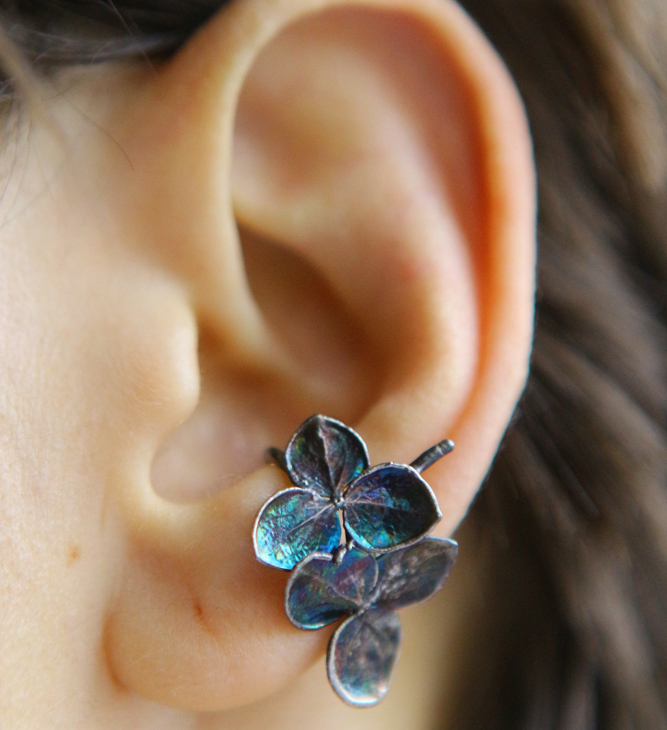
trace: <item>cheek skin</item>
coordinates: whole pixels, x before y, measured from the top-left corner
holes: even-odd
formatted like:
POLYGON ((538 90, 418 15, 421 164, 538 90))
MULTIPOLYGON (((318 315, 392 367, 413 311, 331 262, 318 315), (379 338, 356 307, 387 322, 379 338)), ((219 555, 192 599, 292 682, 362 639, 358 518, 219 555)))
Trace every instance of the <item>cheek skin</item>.
MULTIPOLYGON (((156 443, 190 413, 198 397, 195 327, 181 291, 170 279, 148 274, 115 243, 99 194, 92 185, 81 186, 81 155, 58 154, 37 135, 29 143, 20 139, 20 163, 14 167, 0 211, 0 472, 0 615, 2 622, 0 673, 0 715, 9 727, 67 727, 74 717, 91 717, 90 700, 95 697, 95 713, 109 706, 117 694, 104 657, 104 620, 118 580, 124 548, 121 522, 111 495, 123 485, 112 483, 119 463, 141 463, 136 454, 151 454, 156 443)), ((109 726, 124 726, 122 716, 116 715, 109 726)), ((107 726, 96 720, 90 727, 107 726)))
MULTIPOLYGON (((180 628, 171 615, 147 618, 191 638, 194 675, 206 653, 195 642, 231 666, 239 659, 243 672, 225 672, 229 691, 242 696, 268 692, 253 679, 264 674, 265 646, 284 656, 267 682, 277 683, 300 673, 322 655, 327 632, 295 632, 281 609, 285 576, 257 565, 249 541, 256 508, 282 484, 275 468, 260 476, 255 487, 233 491, 225 503, 227 512, 239 516, 231 530, 221 530, 219 515, 211 516, 202 540, 204 555, 195 561, 209 566, 196 591, 189 567, 171 572, 163 585, 156 578, 165 561, 140 543, 149 530, 141 509, 157 502, 151 491, 150 466, 162 441, 195 410, 200 394, 197 327, 190 294, 175 275, 146 254, 144 241, 132 241, 113 226, 121 212, 111 208, 109 190, 127 183, 128 167, 99 168, 109 151, 109 139, 77 118, 61 125, 75 130, 76 143, 64 145, 42 130, 33 129, 30 141, 22 140, 21 166, 9 178, 9 193, 0 206, 0 450, 0 644, 0 715, 9 727, 29 727, 41 730, 63 727, 119 728, 192 727, 187 713, 157 705, 130 691, 115 669, 113 637, 128 589, 142 599, 148 582, 155 582, 166 607, 194 600, 180 628), (128 538, 129 522, 134 519, 139 541, 128 538), (221 563, 229 568, 222 601, 221 563), (243 586, 246 609, 238 611, 239 585, 243 586), (221 646, 210 618, 228 643, 221 646)), ((189 541, 178 548, 185 557, 201 548, 189 541)), ((141 644, 141 634, 129 641, 141 644)))

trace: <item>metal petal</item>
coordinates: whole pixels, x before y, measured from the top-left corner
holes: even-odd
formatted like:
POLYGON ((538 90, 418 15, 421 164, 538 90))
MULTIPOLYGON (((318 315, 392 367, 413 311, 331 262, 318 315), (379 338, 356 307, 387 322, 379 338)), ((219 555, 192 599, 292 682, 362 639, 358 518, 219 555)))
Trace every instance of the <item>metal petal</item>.
POLYGON ((436 538, 426 538, 411 546, 387 553, 378 558, 380 573, 378 584, 378 594, 375 600, 375 605, 382 608, 395 610, 428 598, 440 589, 451 571, 458 553, 458 544, 451 540, 436 538))
POLYGON ((313 552, 331 552, 339 545, 341 534, 340 522, 332 504, 318 495, 299 488, 291 488, 279 492, 266 502, 257 517, 253 533, 255 552, 258 559, 266 564, 290 571, 296 564, 313 552))
POLYGON ((285 608, 288 618, 299 629, 318 629, 343 617, 364 608, 374 594, 378 576, 377 562, 373 556, 358 550, 352 549, 347 552, 338 565, 329 554, 317 554, 311 555, 299 563, 290 577, 286 591, 285 608))
POLYGON ((284 454, 291 479, 297 485, 315 492, 326 498, 335 499, 345 486, 369 466, 367 449, 362 439, 351 429, 340 422, 320 415, 315 415, 302 424, 291 439, 284 454))
POLYGON ((384 697, 388 690, 399 651, 400 639, 400 622, 396 612, 373 609, 351 617, 343 622, 333 635, 328 647, 327 658, 327 670, 330 684, 339 697, 349 704, 359 707, 367 707, 376 704, 384 697))
POLYGON ((414 542, 430 531, 442 516, 432 489, 411 466, 388 463, 379 465, 365 472, 352 483, 344 495, 345 505, 344 511, 345 525, 350 535, 362 548, 379 551, 388 550, 414 542))

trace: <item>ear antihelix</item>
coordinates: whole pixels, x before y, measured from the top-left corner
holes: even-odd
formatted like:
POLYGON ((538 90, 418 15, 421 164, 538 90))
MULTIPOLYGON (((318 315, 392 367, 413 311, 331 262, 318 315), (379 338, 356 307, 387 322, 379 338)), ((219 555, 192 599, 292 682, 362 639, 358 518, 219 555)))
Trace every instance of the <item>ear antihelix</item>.
MULTIPOLYGON (((367 412, 380 402, 398 410, 410 407, 418 379, 437 399, 422 415, 430 423, 435 412, 443 424, 461 410, 469 394, 478 350, 478 310, 472 249, 483 246, 478 228, 485 184, 479 178, 479 143, 472 102, 458 71, 448 60, 419 2, 412 8, 371 3, 351 8, 337 5, 293 24, 270 42, 251 68, 241 92, 235 128, 232 189, 236 214, 245 230, 299 256, 321 275, 344 310, 351 314, 375 358, 374 380, 380 390, 367 412)), ((398 441, 405 447, 405 433, 398 441)))

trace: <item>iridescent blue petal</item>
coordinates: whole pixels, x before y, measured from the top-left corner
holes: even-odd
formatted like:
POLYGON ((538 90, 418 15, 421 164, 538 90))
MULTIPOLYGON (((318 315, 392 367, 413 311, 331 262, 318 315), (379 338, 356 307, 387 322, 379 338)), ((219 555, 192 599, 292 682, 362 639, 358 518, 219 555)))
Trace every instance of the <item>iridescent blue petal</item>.
POLYGON ((290 571, 295 565, 312 552, 331 552, 339 545, 341 534, 340 522, 332 504, 313 493, 299 488, 291 488, 279 492, 266 502, 256 519, 253 536, 256 556, 261 561, 269 565, 290 571))
POLYGON ((442 516, 432 490, 419 474, 411 466, 395 464, 381 464, 365 472, 349 486, 344 495, 345 503, 344 515, 346 527, 350 535, 361 547, 371 550, 387 550, 416 541, 428 532, 442 516))
POLYGON ((455 562, 458 552, 458 544, 451 540, 436 538, 426 538, 413 545, 387 553, 378 558, 380 573, 378 581, 378 594, 373 603, 378 607, 395 610, 428 598, 440 589, 448 576, 455 562))
POLYGON ((323 554, 310 555, 297 566, 290 577, 286 592, 285 608, 289 619, 299 629, 317 629, 363 608, 375 591, 378 574, 377 562, 372 555, 353 549, 347 552, 340 563, 336 563, 331 555, 323 554))
POLYGON ((328 647, 327 658, 327 670, 330 683, 341 699, 354 706, 361 707, 372 706, 381 700, 388 690, 397 656, 400 639, 400 622, 396 612, 373 609, 351 617, 343 622, 333 635, 328 647))
POLYGON ((365 444, 353 430, 338 421, 319 415, 315 415, 302 424, 291 439, 285 453, 285 458, 290 476, 294 484, 315 492, 326 498, 335 499, 346 485, 368 467, 369 461, 365 444))

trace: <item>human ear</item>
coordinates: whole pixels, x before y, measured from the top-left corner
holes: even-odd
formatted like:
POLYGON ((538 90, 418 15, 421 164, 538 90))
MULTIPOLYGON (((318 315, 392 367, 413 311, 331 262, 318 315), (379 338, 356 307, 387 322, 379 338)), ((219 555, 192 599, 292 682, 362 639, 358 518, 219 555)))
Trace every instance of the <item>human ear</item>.
POLYGON ((117 370, 120 400, 126 430, 118 436, 108 498, 125 542, 115 597, 109 604, 105 643, 112 673, 122 686, 164 704, 199 710, 219 710, 258 699, 289 683, 322 654, 325 637, 293 630, 282 613, 285 574, 255 563, 250 536, 258 507, 287 480, 274 466, 244 473, 267 445, 282 446, 299 422, 316 411, 347 421, 366 439, 372 461, 409 461, 442 437, 454 438, 457 450, 428 473, 444 514, 440 532, 451 532, 462 519, 492 459, 524 383, 530 349, 534 268, 534 186, 528 133, 520 102, 500 60, 458 6, 442 0, 288 0, 249 0, 226 7, 156 72, 137 72, 104 123, 119 150, 106 153, 109 207, 118 213, 118 247, 146 280, 119 351, 138 366, 117 370), (214 466, 196 490, 187 481, 200 478, 195 456, 214 466), (222 489, 224 474, 241 472, 237 482, 222 489), (137 409, 136 392, 154 393, 137 409), (151 346, 135 336, 139 325, 151 346))

